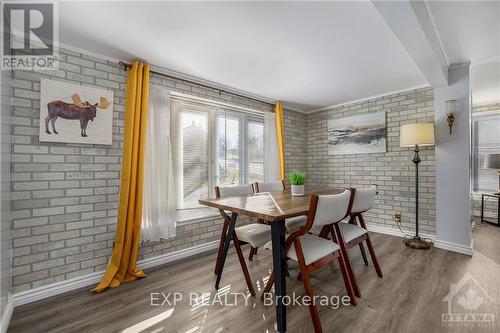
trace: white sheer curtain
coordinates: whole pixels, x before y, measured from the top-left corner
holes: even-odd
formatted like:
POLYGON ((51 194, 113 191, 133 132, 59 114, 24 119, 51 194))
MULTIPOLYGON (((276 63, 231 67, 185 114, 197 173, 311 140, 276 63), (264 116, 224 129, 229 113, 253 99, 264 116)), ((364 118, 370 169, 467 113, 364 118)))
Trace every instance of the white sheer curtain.
POLYGON ((157 241, 163 238, 175 237, 176 233, 176 201, 174 173, 172 159, 172 151, 170 139, 170 91, 157 86, 151 86, 149 98, 149 109, 147 129, 147 137, 145 154, 144 169, 143 209, 142 220, 142 235, 141 239, 144 241, 157 241))
POLYGON ((277 134, 276 125, 276 118, 274 113, 265 113, 264 116, 264 181, 275 181, 280 180, 280 166, 278 148, 277 134))

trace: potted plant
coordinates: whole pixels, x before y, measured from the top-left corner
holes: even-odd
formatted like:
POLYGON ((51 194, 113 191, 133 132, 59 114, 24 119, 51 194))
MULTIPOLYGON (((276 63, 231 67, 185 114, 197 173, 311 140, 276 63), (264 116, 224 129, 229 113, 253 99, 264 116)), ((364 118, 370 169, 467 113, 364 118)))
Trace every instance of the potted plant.
POLYGON ((304 186, 306 178, 306 177, 305 173, 298 171, 293 171, 288 174, 288 179, 291 184, 291 190, 292 196, 303 196, 304 194, 304 186))

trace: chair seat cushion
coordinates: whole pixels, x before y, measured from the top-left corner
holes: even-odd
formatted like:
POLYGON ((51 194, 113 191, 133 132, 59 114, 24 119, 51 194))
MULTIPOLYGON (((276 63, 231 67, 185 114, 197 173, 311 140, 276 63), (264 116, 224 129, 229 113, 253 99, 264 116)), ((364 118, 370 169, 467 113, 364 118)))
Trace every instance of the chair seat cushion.
MULTIPOLYGON (((337 244, 330 240, 325 239, 309 234, 307 234, 299 237, 305 260, 305 264, 308 265, 313 263, 341 249, 337 244)), ((287 253, 287 257, 296 261, 299 261, 293 244, 287 253)), ((268 242, 265 246, 266 249, 272 249, 272 243, 268 242)))
POLYGON ((263 224, 259 224, 253 223, 255 224, 250 224, 234 228, 239 241, 243 241, 251 244, 252 247, 258 247, 264 245, 271 240, 271 226, 263 224))
POLYGON ((363 228, 353 224, 349 223, 339 223, 339 226, 345 243, 349 242, 367 233, 367 230, 363 228))
POLYGON ((305 225, 307 220, 307 216, 303 215, 305 216, 299 216, 286 219, 285 220, 285 224, 288 230, 295 230, 300 228, 305 225))

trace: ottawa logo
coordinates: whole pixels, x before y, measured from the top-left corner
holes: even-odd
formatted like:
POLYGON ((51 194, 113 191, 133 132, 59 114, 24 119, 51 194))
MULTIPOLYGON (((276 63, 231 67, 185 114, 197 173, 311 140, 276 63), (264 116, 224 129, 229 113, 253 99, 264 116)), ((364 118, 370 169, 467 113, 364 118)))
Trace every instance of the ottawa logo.
POLYGON ((448 306, 448 312, 442 314, 442 325, 445 327, 495 327, 495 319, 493 311, 489 310, 493 308, 494 303, 493 299, 469 273, 466 273, 457 284, 450 284, 450 292, 443 298, 443 302, 447 302, 448 306))

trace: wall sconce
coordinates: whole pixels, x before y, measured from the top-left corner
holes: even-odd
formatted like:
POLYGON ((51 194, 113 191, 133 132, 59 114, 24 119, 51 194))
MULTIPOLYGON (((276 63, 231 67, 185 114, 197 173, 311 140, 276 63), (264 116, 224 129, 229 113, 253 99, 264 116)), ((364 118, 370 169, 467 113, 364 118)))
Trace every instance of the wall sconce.
POLYGON ((446 103, 447 123, 448 122, 450 136, 452 133, 452 127, 455 119, 454 114, 454 113, 456 109, 456 100, 448 100, 444 103, 446 103))

